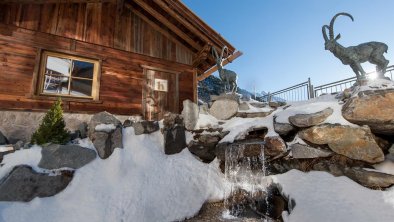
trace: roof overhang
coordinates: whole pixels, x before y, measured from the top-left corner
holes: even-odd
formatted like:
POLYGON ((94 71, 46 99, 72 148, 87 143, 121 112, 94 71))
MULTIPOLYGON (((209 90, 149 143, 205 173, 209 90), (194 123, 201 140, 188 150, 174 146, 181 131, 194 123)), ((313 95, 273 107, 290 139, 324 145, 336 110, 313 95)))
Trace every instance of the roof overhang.
POLYGON ((2 4, 18 3, 19 4, 37 4, 60 3, 110 3, 117 4, 118 13, 122 13, 126 10, 132 10, 135 14, 155 28, 171 40, 178 42, 185 46, 196 55, 193 61, 193 67, 197 69, 197 74, 206 76, 212 68, 214 70, 215 61, 210 52, 210 47, 215 47, 219 52, 224 46, 228 46, 228 54, 224 56, 234 60, 243 53, 236 53, 236 49, 225 39, 218 33, 208 25, 179 0, 1 0, 2 4))

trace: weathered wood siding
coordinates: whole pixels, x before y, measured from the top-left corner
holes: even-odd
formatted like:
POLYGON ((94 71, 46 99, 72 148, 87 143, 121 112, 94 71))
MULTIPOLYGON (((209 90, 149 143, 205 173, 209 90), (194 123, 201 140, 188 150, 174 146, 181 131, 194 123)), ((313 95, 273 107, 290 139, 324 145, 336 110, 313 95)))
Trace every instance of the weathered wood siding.
MULTIPOLYGON (((37 7, 41 10, 48 8, 54 9, 58 7, 63 9, 55 9, 64 17, 77 19, 64 11, 71 10, 67 7, 56 5, 10 7, 11 15, 26 16, 30 19, 25 18, 17 24, 13 23, 20 20, 7 14, 7 20, 12 19, 11 25, 0 23, 0 109, 43 110, 48 109, 52 102, 44 99, 39 99, 32 96, 33 76, 34 70, 38 62, 38 49, 60 50, 102 60, 99 101, 94 103, 90 102, 83 102, 65 101, 64 108, 69 112, 96 112, 105 110, 117 114, 142 114, 142 88, 145 82, 142 65, 146 65, 159 68, 176 71, 180 73, 179 81, 180 109, 182 109, 182 100, 187 99, 193 100, 193 70, 191 66, 153 57, 112 48, 105 45, 112 41, 110 36, 92 35, 82 28, 64 25, 58 26, 62 23, 58 21, 55 31, 48 18, 54 15, 34 15, 27 13, 28 7, 37 7), (68 38, 36 31, 42 29, 58 32, 61 26, 63 35, 75 36, 72 38, 68 38), (85 33, 82 37, 91 41, 100 41, 101 45, 94 44, 87 41, 76 41, 75 33, 85 33), (37 22, 37 16, 45 22, 37 22), (23 28, 16 27, 23 24, 23 28)), ((105 26, 99 23, 89 23, 89 26, 105 26)), ((73 7, 81 8, 84 12, 83 6, 78 4, 72 4, 73 7)), ((162 56, 170 51, 163 51, 162 56)), ((136 47, 130 43, 129 47, 136 47)), ((95 15, 94 18, 102 16, 95 15)), ((162 41, 166 40, 162 37, 162 41)))
POLYGON ((192 64, 193 52, 178 42, 172 41, 128 9, 124 9, 122 13, 118 13, 116 5, 111 3, 73 3, 69 4, 22 4, 0 5, 0 23, 10 24, 19 27, 27 29, 51 34, 117 49, 133 52, 155 57, 191 65, 192 64))

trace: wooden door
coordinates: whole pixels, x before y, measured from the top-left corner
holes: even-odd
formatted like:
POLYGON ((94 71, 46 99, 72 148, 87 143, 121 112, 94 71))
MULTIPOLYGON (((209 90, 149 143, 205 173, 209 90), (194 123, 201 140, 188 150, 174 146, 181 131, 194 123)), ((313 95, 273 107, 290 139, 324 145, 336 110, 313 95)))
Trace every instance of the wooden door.
POLYGON ((178 73, 164 70, 156 69, 149 67, 144 67, 144 70, 146 79, 146 83, 144 88, 143 97, 144 117, 148 120, 161 120, 166 112, 179 113, 179 106, 178 73))

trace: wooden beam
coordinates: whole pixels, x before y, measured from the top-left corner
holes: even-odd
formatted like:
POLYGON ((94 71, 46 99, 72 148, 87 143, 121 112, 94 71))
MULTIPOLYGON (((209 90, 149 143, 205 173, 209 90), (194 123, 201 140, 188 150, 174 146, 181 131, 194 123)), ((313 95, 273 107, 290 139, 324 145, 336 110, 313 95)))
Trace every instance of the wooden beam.
POLYGON ((136 10, 129 4, 125 3, 125 7, 144 21, 154 28, 154 29, 162 34, 170 40, 179 45, 182 45, 182 43, 180 42, 167 31, 165 30, 161 27, 152 21, 143 14, 140 12, 136 10))
POLYGON ((196 25, 197 28, 203 33, 207 36, 209 36, 216 44, 214 45, 218 45, 221 46, 217 48, 222 48, 222 46, 226 46, 229 48, 230 52, 232 52, 236 49, 218 33, 202 20, 191 10, 184 4, 180 1, 175 0, 162 0, 167 2, 173 9, 176 9, 181 16, 192 24, 196 25))
POLYGON ((39 4, 58 3, 116 3, 116 0, 1 0, 0 3, 1 4, 8 4, 12 3, 21 4, 39 4))
POLYGON ((166 18, 150 6, 147 4, 145 0, 134 0, 134 2, 154 17, 173 32, 181 38, 191 46, 198 51, 203 47, 197 43, 181 30, 175 25, 172 23, 166 18))
MULTIPOLYGON (((210 43, 211 41, 204 33, 199 30, 188 21, 182 16, 169 7, 169 5, 164 2, 166 1, 160 0, 154 0, 154 2, 158 5, 165 11, 170 15, 176 19, 183 25, 190 30, 195 34, 201 39, 207 43, 210 43)), ((222 46, 216 44, 217 49, 218 48, 222 48, 222 46)))
MULTIPOLYGON (((203 74, 197 77, 197 80, 200 81, 204 80, 206 78, 216 71, 218 70, 217 66, 215 65, 203 74)), ((236 51, 236 52, 227 58, 223 61, 223 66, 224 66, 233 61, 239 57, 243 54, 241 51, 236 51)))

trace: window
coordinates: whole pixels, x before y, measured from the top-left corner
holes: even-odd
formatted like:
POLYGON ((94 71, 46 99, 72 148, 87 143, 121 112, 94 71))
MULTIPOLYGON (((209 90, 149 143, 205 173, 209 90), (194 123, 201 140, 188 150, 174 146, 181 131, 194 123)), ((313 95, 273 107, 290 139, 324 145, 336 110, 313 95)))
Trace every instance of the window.
POLYGON ((98 98, 98 84, 97 79, 99 67, 99 61, 91 59, 64 54, 46 51, 44 51, 42 55, 40 74, 39 95, 68 97, 97 100, 98 98))

